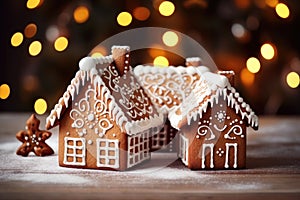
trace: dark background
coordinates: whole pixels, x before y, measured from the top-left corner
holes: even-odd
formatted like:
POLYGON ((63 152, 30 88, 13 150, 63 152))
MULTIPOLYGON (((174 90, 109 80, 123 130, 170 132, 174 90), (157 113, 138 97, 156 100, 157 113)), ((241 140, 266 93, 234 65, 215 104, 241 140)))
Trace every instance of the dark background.
MULTIPOLYGON (((235 71, 236 88, 251 106, 257 114, 262 115, 280 114, 281 115, 300 115, 300 87, 293 89, 286 84, 285 78, 288 72, 293 71, 300 73, 300 1, 280 1, 289 6, 290 16, 286 19, 280 18, 276 13, 274 8, 266 4, 265 0, 221 0, 217 1, 203 0, 172 0, 176 8, 175 13, 169 17, 162 17, 155 7, 156 3, 161 1, 139 0, 99 0, 95 1, 59 0, 44 0, 41 6, 32 10, 26 9, 26 0, 11 0, 9 1, 0 1, 1 50, 0 67, 0 85, 4 83, 8 84, 11 90, 10 95, 7 99, 0 99, 0 112, 17 111, 28 111, 33 112, 33 106, 36 99, 43 97, 48 103, 48 111, 50 111, 64 91, 77 70, 79 60, 87 54, 98 44, 107 38, 117 33, 134 28, 155 26, 173 29, 183 33, 198 41, 212 57, 219 69, 235 71), (132 12, 137 6, 143 6, 149 8, 151 15, 146 21, 139 21, 134 18, 131 24, 125 27, 118 25, 116 18, 119 13, 123 11, 132 12), (52 25, 57 25, 61 30, 61 34, 69 38, 69 46, 65 51, 61 52, 54 51, 53 43, 47 41, 45 34, 47 28, 52 25), (251 85, 244 85, 240 79, 240 71, 246 67, 246 60, 253 56, 259 58, 261 65, 261 69, 255 76, 255 82, 251 85), (29 22, 35 23, 38 28, 37 34, 32 38, 24 38, 22 45, 13 48, 10 43, 11 36, 18 31, 22 32, 29 22), (90 14, 88 21, 82 24, 76 23, 72 17, 74 9, 81 4, 89 8, 90 14), (260 54, 260 46, 266 42, 274 43, 277 49, 275 58, 269 61, 262 58, 260 54), (28 54, 28 45, 35 40, 42 41, 43 47, 42 52, 34 58, 28 54), (231 28, 234 23, 238 23, 244 26, 248 33, 247 37, 242 39, 237 38, 231 33, 231 28), (251 27, 247 22, 248 18, 256 19, 257 27, 251 27), (33 87, 26 87, 29 83, 33 87)), ((171 65, 184 65, 182 59, 173 59, 169 59, 171 65)), ((143 55, 145 63, 152 59, 149 55, 143 55)))

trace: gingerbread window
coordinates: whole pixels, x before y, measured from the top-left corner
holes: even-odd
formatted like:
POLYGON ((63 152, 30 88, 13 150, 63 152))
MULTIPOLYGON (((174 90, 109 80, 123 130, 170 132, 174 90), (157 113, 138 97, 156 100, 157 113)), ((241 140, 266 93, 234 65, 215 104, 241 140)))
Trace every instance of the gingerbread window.
POLYGON ((86 154, 85 143, 85 139, 83 138, 79 138, 65 137, 64 140, 64 159, 63 163, 67 165, 74 165, 85 166, 86 164, 85 158, 86 154))
POLYGON ((128 138, 128 167, 134 166, 135 165, 150 157, 149 138, 149 131, 146 131, 139 134, 129 137, 128 138))
POLYGON ((165 125, 158 133, 153 135, 152 138, 152 148, 154 148, 154 149, 162 147, 167 145, 167 125, 165 125))
POLYGON ((97 144, 97 167, 102 167, 119 168, 119 141, 117 140, 103 139, 99 138, 96 140, 97 144))
POLYGON ((179 152, 178 156, 181 158, 182 162, 186 165, 188 165, 188 138, 184 137, 183 134, 179 134, 179 152))

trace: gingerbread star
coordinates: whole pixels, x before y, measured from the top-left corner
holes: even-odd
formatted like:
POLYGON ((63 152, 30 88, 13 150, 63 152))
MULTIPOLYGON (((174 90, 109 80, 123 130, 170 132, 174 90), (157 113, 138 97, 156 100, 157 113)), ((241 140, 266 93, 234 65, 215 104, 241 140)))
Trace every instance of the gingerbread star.
POLYGON ((51 132, 46 131, 42 130, 39 130, 40 120, 36 118, 36 117, 33 113, 30 118, 27 120, 26 125, 26 131, 24 130, 20 131, 16 134, 16 138, 23 143, 16 152, 17 155, 26 156, 31 152, 33 152, 38 156, 45 156, 53 154, 54 152, 51 147, 46 144, 45 141, 47 139, 51 136, 51 132))

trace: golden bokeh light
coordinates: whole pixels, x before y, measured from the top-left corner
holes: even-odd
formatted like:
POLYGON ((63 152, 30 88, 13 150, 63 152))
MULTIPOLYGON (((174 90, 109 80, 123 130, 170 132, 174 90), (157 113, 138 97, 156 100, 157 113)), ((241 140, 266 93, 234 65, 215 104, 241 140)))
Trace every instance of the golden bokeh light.
POLYGON ((150 12, 148 8, 144 7, 138 7, 133 10, 133 15, 136 19, 140 21, 144 21, 148 19, 150 15, 150 12))
POLYGON ((165 56, 166 54, 161 45, 155 44, 150 48, 149 48, 148 52, 151 57, 154 58, 158 56, 165 56))
POLYGON ((169 62, 167 58, 163 56, 158 56, 154 59, 153 64, 154 65, 158 67, 165 67, 169 66, 169 62))
POLYGON ((121 12, 117 17, 117 21, 119 25, 124 26, 128 26, 132 21, 132 17, 130 13, 126 12, 121 12))
POLYGON ((37 41, 34 41, 30 44, 29 49, 29 54, 32 56, 36 56, 40 53, 42 49, 42 45, 41 42, 37 41))
POLYGON ((265 0, 266 4, 269 6, 274 8, 278 3, 278 0, 265 0))
POLYGON ((25 37, 30 38, 34 37, 35 36, 37 32, 37 28, 36 24, 32 23, 29 24, 25 27, 24 32, 25 37))
POLYGON ((175 5, 172 2, 168 1, 163 1, 159 6, 159 13, 164 16, 170 16, 174 13, 175 9, 175 5))
POLYGON ((252 73, 256 73, 260 70, 261 66, 260 62, 257 58, 253 57, 251 57, 247 60, 246 65, 248 70, 252 73))
POLYGON ((5 84, 2 84, 0 87, 0 98, 3 99, 7 99, 9 97, 10 93, 10 89, 9 85, 5 84))
POLYGON ((270 59, 274 58, 275 54, 275 50, 274 46, 269 43, 266 43, 262 45, 260 51, 261 51, 261 55, 267 60, 272 60, 270 59))
POLYGON ((240 78, 242 82, 245 86, 250 86, 254 83, 255 77, 255 75, 253 73, 249 72, 247 68, 244 68, 240 73, 240 78))
POLYGON ((99 52, 95 52, 91 54, 91 57, 95 58, 99 57, 103 57, 105 56, 101 53, 99 52))
POLYGON ((299 86, 300 82, 300 78, 298 73, 294 72, 290 72, 286 77, 286 81, 289 87, 293 88, 297 88, 299 86))
POLYGON ((68 44, 68 39, 65 37, 60 37, 56 39, 54 43, 54 46, 55 50, 60 52, 65 50, 67 48, 68 44))
POLYGON ((105 47, 103 46, 97 45, 99 46, 97 46, 91 50, 90 54, 88 54, 92 57, 101 57, 107 55, 107 51, 105 47))
POLYGON ((36 8, 42 4, 44 2, 40 0, 28 0, 26 4, 26 6, 28 9, 32 9, 36 8))
POLYGON ((89 18, 90 13, 89 12, 88 8, 85 6, 79 6, 74 10, 73 15, 74 20, 78 23, 82 23, 86 22, 89 18))
POLYGON ((23 37, 24 38, 22 33, 18 32, 16 32, 16 34, 15 32, 11 38, 11 45, 15 47, 19 46, 23 41, 23 37))
POLYGON ((34 109, 36 113, 41 115, 45 113, 47 109, 47 103, 44 99, 40 98, 36 100, 34 104, 34 109))
POLYGON ((285 19, 286 18, 288 18, 290 14, 290 10, 289 10, 288 6, 283 3, 280 3, 276 5, 275 9, 278 16, 285 19))
POLYGON ((168 46, 171 47, 175 46, 176 45, 177 45, 179 39, 177 34, 175 32, 171 31, 168 31, 164 33, 162 37, 163 43, 168 46))

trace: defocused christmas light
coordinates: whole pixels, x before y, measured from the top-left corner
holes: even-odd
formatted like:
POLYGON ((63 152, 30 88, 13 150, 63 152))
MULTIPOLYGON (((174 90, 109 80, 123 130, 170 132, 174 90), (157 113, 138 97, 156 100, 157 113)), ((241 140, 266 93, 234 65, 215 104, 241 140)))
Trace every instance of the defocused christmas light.
POLYGON ((159 6, 159 11, 161 15, 166 16, 171 16, 174 12, 175 10, 175 6, 172 2, 168 1, 163 1, 159 6))
POLYGON ((3 99, 7 99, 9 97, 10 93, 10 89, 9 85, 5 84, 2 84, 0 87, 0 98, 3 99))
POLYGON ((144 7, 138 7, 133 10, 133 15, 137 20, 144 21, 148 19, 150 15, 150 12, 148 8, 144 7))
POLYGON ((163 43, 168 46, 171 47, 175 46, 176 45, 177 45, 179 39, 177 34, 175 32, 171 31, 168 31, 164 33, 162 37, 163 43))
POLYGON ((23 41, 23 34, 19 32, 16 32, 16 34, 15 32, 11 38, 11 45, 15 47, 19 46, 23 41))
POLYGON ((246 30, 245 32, 245 28, 240 24, 236 23, 232 25, 231 30, 233 35, 238 38, 242 38, 245 34, 246 30))
POLYGON ((51 26, 49 26, 46 31, 46 37, 48 41, 53 42, 59 35, 59 28, 58 30, 57 26, 53 25, 51 26))
POLYGON ((289 87, 293 88, 297 88, 299 85, 300 81, 299 74, 295 72, 290 72, 286 77, 286 81, 289 87))
POLYGON ((288 18, 290 14, 290 12, 288 6, 283 3, 280 3, 276 5, 275 9, 278 16, 282 18, 288 18))
POLYGON ((165 51, 161 49, 163 49, 161 45, 157 44, 155 44, 150 47, 152 48, 149 48, 148 52, 151 57, 154 58, 158 56, 165 56, 165 51))
POLYGON ((165 67, 169 66, 169 62, 167 58, 163 56, 158 56, 154 59, 153 64, 154 65, 160 67, 165 67))
POLYGON ((107 51, 105 47, 99 45, 95 47, 95 48, 91 50, 90 55, 93 57, 99 57, 107 55, 107 51))
POLYGON ((41 5, 42 5, 43 1, 39 0, 28 0, 26 4, 26 5, 28 9, 32 9, 36 8, 41 5))
POLYGON ((249 72, 247 68, 244 68, 240 73, 240 78, 242 82, 245 86, 250 86, 254 83, 255 77, 255 75, 253 73, 249 72))
POLYGON ((47 109, 47 103, 44 99, 40 98, 36 100, 34 104, 34 109, 36 113, 41 115, 45 113, 47 109))
POLYGON ((121 12, 117 17, 117 21, 119 25, 124 26, 128 26, 132 21, 132 17, 130 13, 126 12, 121 12))
POLYGON ((272 59, 275 55, 275 50, 273 46, 273 45, 270 44, 270 43, 266 43, 262 45, 260 51, 261 51, 261 55, 267 60, 268 60, 272 59))
POLYGON ((29 54, 32 56, 36 56, 40 53, 42 49, 42 45, 41 42, 37 41, 34 41, 30 44, 29 49, 29 54))
POLYGON ((85 6, 79 6, 74 10, 73 15, 74 20, 78 23, 83 23, 87 21, 89 17, 90 13, 89 15, 89 11, 87 7, 85 6))
POLYGON ((252 73, 257 73, 260 69, 261 65, 259 60, 258 59, 254 57, 251 57, 247 60, 246 65, 248 70, 252 73))
POLYGON ((55 50, 60 52, 65 50, 67 48, 68 44, 68 39, 65 37, 60 37, 56 39, 54 43, 54 46, 55 50))
POLYGON ((35 36, 37 32, 37 28, 36 24, 32 23, 29 24, 25 27, 24 32, 25 37, 30 38, 34 37, 35 36))
POLYGON ((278 3, 278 0, 265 0, 266 4, 271 7, 275 7, 278 3))

